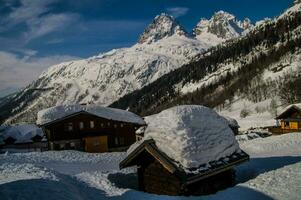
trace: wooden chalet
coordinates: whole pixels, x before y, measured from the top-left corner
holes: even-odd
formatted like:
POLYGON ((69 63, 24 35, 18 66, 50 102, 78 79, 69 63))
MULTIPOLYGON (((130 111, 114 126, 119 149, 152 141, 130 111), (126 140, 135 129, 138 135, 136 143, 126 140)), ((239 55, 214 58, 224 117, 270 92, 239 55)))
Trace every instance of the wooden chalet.
POLYGON ((274 130, 276 130, 275 127, 272 131, 272 132, 281 134, 285 133, 296 132, 301 132, 301 104, 293 104, 285 109, 281 114, 276 117, 276 120, 278 120, 278 124, 280 124, 280 127, 277 128, 277 131, 274 130))
POLYGON ((203 195, 212 193, 229 186, 233 184, 234 176, 234 172, 233 168, 237 165, 246 161, 249 160, 249 156, 242 151, 239 153, 234 153, 230 156, 210 163, 210 167, 201 166, 197 169, 192 169, 191 173, 186 171, 179 166, 176 161, 173 160, 157 148, 155 141, 152 139, 144 141, 129 154, 120 164, 121 169, 132 166, 138 166, 138 174, 139 190, 151 193, 169 195, 203 195))
POLYGON ((67 107, 62 106, 50 108, 50 111, 43 111, 40 117, 43 118, 43 112, 47 119, 39 122, 39 116, 38 119, 38 123, 43 129, 46 134, 50 150, 67 150, 69 149, 80 150, 88 152, 98 152, 121 151, 126 149, 136 141, 135 132, 139 127, 145 124, 142 118, 134 114, 127 111, 116 109, 93 105, 70 105, 67 107), (52 117, 48 118, 49 112, 52 117))

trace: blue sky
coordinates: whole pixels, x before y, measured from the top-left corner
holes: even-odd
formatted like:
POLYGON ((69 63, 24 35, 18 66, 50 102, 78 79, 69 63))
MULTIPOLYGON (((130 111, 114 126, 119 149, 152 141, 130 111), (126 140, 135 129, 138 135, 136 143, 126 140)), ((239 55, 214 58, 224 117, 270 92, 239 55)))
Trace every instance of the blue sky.
POLYGON ((174 15, 187 31, 191 31, 201 17, 209 18, 216 11, 222 10, 227 11, 235 15, 238 19, 249 18, 254 22, 269 17, 273 17, 278 15, 284 10, 292 4, 292 0, 84 0, 0 0, 0 91, 15 88, 23 87, 35 78, 50 65, 72 59, 89 57, 114 48, 125 47, 133 45, 145 28, 152 20, 157 15, 163 12, 174 15))

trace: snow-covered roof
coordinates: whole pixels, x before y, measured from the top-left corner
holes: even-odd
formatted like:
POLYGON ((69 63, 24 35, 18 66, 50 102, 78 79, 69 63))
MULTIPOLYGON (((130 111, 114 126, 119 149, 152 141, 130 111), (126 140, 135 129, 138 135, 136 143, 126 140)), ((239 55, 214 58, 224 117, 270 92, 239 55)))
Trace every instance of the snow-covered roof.
POLYGON ((277 119, 283 118, 281 117, 288 111, 293 108, 295 108, 299 110, 301 110, 301 103, 297 103, 299 104, 292 104, 283 109, 280 113, 276 118, 277 119))
POLYGON ((107 107, 105 107, 97 105, 82 105, 77 104, 73 105, 64 105, 56 106, 45 109, 38 112, 38 115, 36 123, 39 125, 44 125, 77 113, 84 112, 100 117, 111 120, 126 122, 144 125, 145 123, 143 119, 137 115, 131 112, 119 109, 107 107))
MULTIPOLYGON (((209 165, 209 162, 218 160, 231 155, 236 152, 240 152, 240 149, 232 131, 229 126, 227 120, 219 115, 211 109, 203 106, 193 105, 188 105, 186 106, 180 106, 171 108, 154 115, 145 118, 145 120, 148 125, 145 131, 145 135, 143 140, 153 139, 159 149, 185 169, 197 168, 205 164, 209 165)), ((134 144, 128 151, 129 154, 137 148, 140 144, 134 144)))
POLYGON ((43 133, 42 129, 33 124, 20 124, 12 126, 8 125, 6 126, 1 126, 1 133, 2 135, 4 140, 10 137, 16 140, 15 143, 24 143, 33 142, 32 139, 34 137, 38 135, 39 136, 43 137, 44 134, 43 133))

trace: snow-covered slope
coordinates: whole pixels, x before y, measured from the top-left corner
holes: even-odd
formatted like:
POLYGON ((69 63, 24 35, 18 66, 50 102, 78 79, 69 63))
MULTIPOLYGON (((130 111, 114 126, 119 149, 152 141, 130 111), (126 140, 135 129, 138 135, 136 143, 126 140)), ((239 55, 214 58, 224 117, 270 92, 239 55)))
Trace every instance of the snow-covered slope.
MULTIPOLYGON (((156 113, 173 106, 184 104, 192 104, 205 105, 214 108, 226 116, 239 120, 239 124, 243 129, 253 127, 275 125, 275 107, 281 108, 283 104, 297 103, 301 102, 301 92, 297 91, 301 82, 301 70, 300 66, 301 56, 301 25, 300 21, 301 15, 301 4, 299 3, 291 7, 278 17, 258 24, 245 36, 225 42, 217 46, 211 48, 204 54, 194 61, 168 74, 146 87, 140 90, 125 96, 111 105, 120 108, 128 108, 132 111, 145 115, 150 115, 156 113)), ((229 23, 229 19, 235 20, 230 16, 221 11, 218 15, 225 16, 222 25, 229 23)), ((236 34, 235 29, 226 29, 224 36, 236 34)), ((203 22, 203 29, 208 31, 208 27, 211 23, 216 24, 207 19, 207 23, 203 22)))
MULTIPOLYGON (((138 43, 128 48, 115 49, 105 53, 86 59, 62 63, 51 67, 46 71, 40 75, 38 79, 22 91, 13 97, 10 103, 14 102, 14 105, 5 105, 2 107, 10 107, 9 114, 12 117, 6 122, 15 122, 22 121, 31 122, 35 120, 37 111, 44 108, 62 104, 87 103, 94 103, 106 106, 128 93, 141 88, 153 82, 163 75, 178 68, 184 64, 189 62, 207 49, 221 41, 215 41, 209 42, 201 37, 195 38, 189 35, 174 18, 165 14, 161 14, 154 19, 141 36, 138 43)), ((237 36, 239 35, 227 35, 226 39, 237 36)))
POLYGON ((194 35, 195 35, 197 39, 201 40, 210 44, 218 44, 224 41, 235 38, 239 37, 248 33, 253 27, 253 25, 249 19, 247 18, 242 21, 236 19, 235 16, 229 13, 223 11, 219 11, 214 14, 211 19, 207 20, 209 19, 202 18, 195 28, 194 31, 194 35))

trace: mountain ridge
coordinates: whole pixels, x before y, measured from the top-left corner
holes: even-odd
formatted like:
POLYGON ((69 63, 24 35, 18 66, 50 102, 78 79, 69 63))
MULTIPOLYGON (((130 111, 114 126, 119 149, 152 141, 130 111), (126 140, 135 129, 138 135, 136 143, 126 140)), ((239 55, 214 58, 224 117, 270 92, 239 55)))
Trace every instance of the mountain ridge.
POLYGON ((25 122, 34 122, 38 111, 44 108, 62 104, 87 103, 95 103, 107 106, 130 92, 137 90, 153 82, 162 76, 178 68, 194 59, 205 52, 210 48, 220 42, 210 42, 192 37, 187 32, 174 18, 166 14, 161 14, 154 19, 142 34, 137 44, 133 45, 132 47, 116 49, 85 59, 67 62, 52 66, 40 75, 38 79, 17 94, 13 96, 7 104, 0 106, 4 109, 0 113, 6 121, 6 123, 25 122), (163 31, 160 27, 164 27, 163 31))

